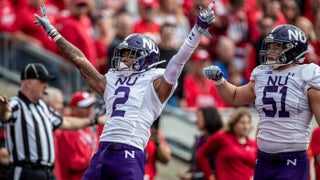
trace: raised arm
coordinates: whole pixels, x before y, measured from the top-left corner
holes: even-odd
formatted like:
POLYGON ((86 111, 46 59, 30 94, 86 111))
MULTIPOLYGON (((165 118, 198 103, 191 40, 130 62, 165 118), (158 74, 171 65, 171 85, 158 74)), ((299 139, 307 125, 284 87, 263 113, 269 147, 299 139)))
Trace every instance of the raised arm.
POLYGON ((215 21, 215 17, 212 8, 214 4, 213 0, 203 12, 201 7, 199 10, 196 25, 194 26, 178 52, 169 62, 164 73, 164 76, 154 81, 154 86, 159 98, 162 103, 167 99, 171 92, 173 87, 180 75, 186 62, 190 57, 198 45, 201 39, 203 34, 208 38, 212 37, 207 31, 208 27, 215 21))
POLYGON ((218 93, 222 100, 228 104, 236 106, 242 105, 246 105, 251 103, 255 101, 256 96, 255 95, 254 88, 255 82, 251 81, 245 85, 238 87, 228 82, 223 78, 223 74, 220 68, 216 66, 212 65, 203 69, 203 72, 206 77, 214 81, 218 93))
POLYGON ((46 8, 44 4, 40 9, 40 10, 42 17, 36 14, 34 15, 36 18, 35 24, 44 28, 48 36, 54 40, 60 50, 67 58, 69 60, 78 68, 83 78, 92 89, 96 91, 99 95, 103 96, 104 91, 106 83, 106 79, 105 79, 104 75, 100 74, 88 60, 85 56, 79 49, 69 42, 59 34, 59 33, 51 24, 46 14, 46 8))

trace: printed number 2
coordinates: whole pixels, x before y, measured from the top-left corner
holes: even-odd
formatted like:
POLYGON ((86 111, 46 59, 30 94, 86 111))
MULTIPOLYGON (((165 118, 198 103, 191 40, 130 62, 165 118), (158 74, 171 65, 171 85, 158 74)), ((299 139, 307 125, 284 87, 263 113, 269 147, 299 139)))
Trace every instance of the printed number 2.
MULTIPOLYGON (((266 116, 269 117, 275 117, 277 110, 276 101, 271 97, 266 97, 268 92, 278 92, 278 86, 266 86, 263 92, 263 96, 262 100, 264 104, 269 104, 273 107, 272 108, 271 110, 267 110, 266 108, 263 108, 263 112, 264 111, 266 116)), ((288 111, 286 111, 285 103, 287 92, 287 88, 285 85, 284 87, 280 89, 279 93, 281 93, 281 103, 280 111, 278 111, 279 118, 280 117, 290 117, 290 115, 288 111)))
POLYGON ((112 111, 111 117, 117 116, 122 117, 124 117, 125 112, 126 111, 117 109, 117 105, 125 104, 128 99, 130 91, 130 88, 128 87, 120 86, 117 90, 116 88, 114 95, 116 96, 120 96, 118 97, 117 97, 113 103, 112 110, 112 111))

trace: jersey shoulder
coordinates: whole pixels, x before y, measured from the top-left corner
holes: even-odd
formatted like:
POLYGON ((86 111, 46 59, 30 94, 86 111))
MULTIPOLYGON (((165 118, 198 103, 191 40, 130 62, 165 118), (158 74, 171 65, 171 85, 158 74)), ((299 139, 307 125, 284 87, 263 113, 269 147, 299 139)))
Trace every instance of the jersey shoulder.
POLYGON ((255 77, 259 74, 263 73, 268 74, 272 74, 272 71, 268 66, 264 65, 258 65, 260 66, 255 67, 252 72, 251 75, 250 81, 251 80, 255 80, 255 77))
POLYGON ((300 69, 301 76, 304 81, 307 81, 319 79, 320 80, 318 77, 320 77, 320 67, 317 65, 313 63, 309 63, 311 64, 306 64, 300 65, 301 67, 301 71, 300 69))

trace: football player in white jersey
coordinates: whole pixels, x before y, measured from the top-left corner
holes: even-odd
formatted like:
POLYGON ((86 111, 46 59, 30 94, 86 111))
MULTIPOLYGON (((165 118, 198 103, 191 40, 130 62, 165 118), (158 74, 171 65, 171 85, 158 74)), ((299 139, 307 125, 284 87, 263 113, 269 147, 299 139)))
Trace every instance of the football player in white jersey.
POLYGON ((224 80, 221 70, 216 66, 210 66, 203 69, 204 74, 215 82, 217 90, 220 96, 225 102, 236 106, 241 105, 246 105, 254 102, 256 108, 259 114, 260 120, 258 126, 257 140, 259 151, 254 177, 255 180, 307 180, 309 173, 309 164, 306 151, 309 145, 310 125, 313 114, 319 126, 320 124, 320 70, 318 66, 314 64, 297 64, 303 62, 307 49, 308 43, 306 35, 297 27, 290 25, 281 25, 274 28, 269 35, 265 38, 259 54, 260 58, 261 64, 254 69, 251 75, 250 82, 243 86, 237 87, 224 80))
POLYGON ((206 30, 214 21, 213 2, 211 2, 207 8, 199 11, 196 24, 193 28, 179 51, 169 62, 166 69, 158 69, 154 67, 163 61, 159 61, 159 50, 157 45, 153 40, 146 36, 141 34, 133 34, 124 39, 115 50, 112 60, 113 68, 108 71, 105 75, 99 73, 90 63, 81 51, 75 47, 60 35, 58 31, 52 26, 46 15, 46 9, 44 5, 40 10, 42 17, 36 14, 36 24, 43 26, 46 31, 48 36, 54 40, 59 48, 70 61, 79 69, 81 74, 84 79, 93 90, 103 97, 106 103, 106 110, 107 120, 100 138, 100 143, 99 148, 92 159, 90 165, 83 178, 84 180, 115 179, 128 180, 143 179, 144 172, 145 158, 144 149, 149 138, 150 134, 150 128, 154 120, 159 116, 167 101, 174 91, 177 84, 177 80, 185 64, 199 43, 203 34, 208 37, 211 37, 206 30))

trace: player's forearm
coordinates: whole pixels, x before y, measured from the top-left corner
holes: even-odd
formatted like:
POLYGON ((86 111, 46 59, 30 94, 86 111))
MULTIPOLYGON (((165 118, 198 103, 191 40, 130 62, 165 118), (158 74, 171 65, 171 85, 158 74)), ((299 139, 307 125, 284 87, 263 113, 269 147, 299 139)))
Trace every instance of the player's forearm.
POLYGON ((220 85, 216 85, 216 88, 220 98, 226 103, 230 105, 238 105, 236 104, 235 103, 235 99, 237 92, 237 87, 226 81, 224 83, 220 85))
POLYGON ((83 78, 89 85, 89 86, 101 95, 103 95, 105 80, 104 76, 99 73, 94 67, 80 50, 64 38, 60 37, 56 42, 57 45, 60 50, 66 57, 69 60, 78 68, 83 78), (101 86, 96 83, 97 82, 101 82, 102 84, 101 86))
POLYGON ((165 80, 170 84, 174 84, 176 82, 180 75, 182 71, 185 64, 192 54, 199 43, 202 37, 202 34, 195 28, 197 27, 193 27, 187 38, 184 42, 180 49, 175 56, 173 56, 171 60, 169 62, 165 71, 164 76, 165 80))
POLYGON ((255 101, 256 96, 255 98, 254 88, 254 84, 253 82, 249 82, 248 84, 241 86, 238 87, 230 83, 225 80, 224 83, 221 84, 216 86, 217 91, 221 99, 226 103, 230 105, 237 106, 243 105, 247 105, 255 101))
POLYGON ((69 116, 65 116, 64 118, 63 116, 63 122, 61 126, 58 128, 65 130, 72 130, 81 129, 90 126, 94 124, 93 120, 89 118, 82 118, 69 116))
POLYGON ((82 64, 89 63, 86 58, 84 54, 76 47, 68 41, 63 37, 61 37, 56 41, 55 41, 57 45, 60 50, 66 57, 69 60, 75 65, 79 68, 80 66, 81 68, 82 64))

